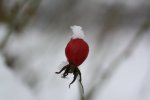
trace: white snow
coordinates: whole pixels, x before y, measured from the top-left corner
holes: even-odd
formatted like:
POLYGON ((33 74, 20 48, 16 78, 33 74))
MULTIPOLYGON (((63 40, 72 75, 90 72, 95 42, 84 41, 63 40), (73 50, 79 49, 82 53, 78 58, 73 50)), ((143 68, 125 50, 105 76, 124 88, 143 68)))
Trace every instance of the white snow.
MULTIPOLYGON (((55 74, 56 71, 59 71, 58 65, 65 57, 64 49, 67 42, 66 38, 66 34, 59 34, 60 32, 51 30, 49 35, 49 32, 38 29, 33 28, 25 31, 25 33, 18 36, 14 34, 10 39, 8 43, 8 47, 5 48, 5 52, 6 52, 13 56, 18 58, 15 66, 17 70, 12 70, 8 68, 8 67, 5 63, 5 57, 2 56, 0 51, 0 100, 59 100, 63 98, 63 100, 79 100, 79 92, 77 84, 73 84, 69 90, 68 87, 69 83, 73 80, 73 75, 69 75, 67 79, 63 79, 58 75, 55 74)), ((150 51, 149 44, 149 36, 145 37, 138 47, 129 59, 125 60, 120 66, 120 68, 116 71, 111 80, 109 80, 107 84, 103 87, 102 91, 97 90, 93 100, 150 100, 149 97, 150 90, 149 83, 149 79, 146 80, 142 78, 147 75, 147 68, 149 68, 150 51), (143 89, 144 85, 144 93, 138 93, 141 88, 143 89)), ((80 69, 82 73, 83 83, 85 90, 86 95, 91 86, 91 78, 95 72, 95 66, 106 66, 120 51, 124 50, 124 48, 132 36, 131 34, 135 32, 135 29, 130 30, 125 28, 122 28, 107 36, 107 38, 102 45, 103 49, 101 51, 97 47, 97 52, 91 52, 96 51, 95 45, 96 41, 97 34, 99 29, 93 30, 88 28, 88 33, 95 33, 87 35, 87 40, 91 46, 92 51, 91 51, 90 55, 86 61, 85 61, 84 65, 80 66, 80 69), (95 63, 95 58, 101 60, 103 61, 98 62, 97 60, 95 63), (100 52, 105 53, 102 57, 100 52), (112 46, 109 45, 112 41, 112 46)), ((61 68, 68 63, 64 61, 60 66, 61 68)), ((0 31, 2 32, 2 28, 0 31)), ((99 78, 99 76, 96 77, 99 78)))
POLYGON ((72 38, 75 39, 77 38, 84 39, 85 36, 81 26, 77 26, 75 25, 70 27, 72 30, 74 34, 73 34, 72 38))
POLYGON ((13 71, 14 70, 9 69, 7 65, 5 65, 5 61, 4 58, 0 52, 0 100, 36 100, 36 99, 33 94, 31 90, 19 79, 13 71))

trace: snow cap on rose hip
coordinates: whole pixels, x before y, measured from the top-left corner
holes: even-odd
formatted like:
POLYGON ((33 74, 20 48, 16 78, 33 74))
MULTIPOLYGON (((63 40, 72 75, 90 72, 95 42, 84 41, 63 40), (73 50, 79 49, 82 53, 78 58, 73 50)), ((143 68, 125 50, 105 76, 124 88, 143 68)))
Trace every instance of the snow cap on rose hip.
POLYGON ((81 26, 74 25, 74 26, 69 27, 72 29, 73 33, 72 39, 81 38, 79 39, 84 39, 85 36, 81 26))

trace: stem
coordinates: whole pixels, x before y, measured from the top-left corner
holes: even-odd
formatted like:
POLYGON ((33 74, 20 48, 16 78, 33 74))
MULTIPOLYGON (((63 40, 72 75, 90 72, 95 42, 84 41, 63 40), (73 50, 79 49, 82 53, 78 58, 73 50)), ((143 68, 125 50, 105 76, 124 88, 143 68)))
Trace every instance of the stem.
POLYGON ((79 90, 80 96, 80 100, 85 100, 83 92, 83 90, 81 90, 81 86, 79 82, 78 83, 79 90))

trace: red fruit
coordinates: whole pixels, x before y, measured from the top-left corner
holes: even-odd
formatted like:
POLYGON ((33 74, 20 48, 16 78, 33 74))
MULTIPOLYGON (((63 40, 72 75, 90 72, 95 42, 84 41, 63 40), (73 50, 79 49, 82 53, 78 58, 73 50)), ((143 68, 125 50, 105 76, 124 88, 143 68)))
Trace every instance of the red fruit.
POLYGON ((67 59, 70 65, 71 64, 77 66, 81 65, 87 57, 89 52, 89 47, 87 43, 82 39, 77 38, 75 39, 71 39, 67 45, 65 49, 65 52, 67 59))
POLYGON ((82 64, 87 57, 89 52, 89 47, 87 43, 82 39, 84 36, 84 32, 82 31, 82 27, 78 26, 72 26, 71 28, 74 34, 73 34, 72 38, 67 45, 65 49, 65 52, 67 59, 69 63, 69 64, 66 65, 62 67, 60 71, 56 72, 56 74, 61 74, 59 73, 63 72, 62 77, 62 78, 66 78, 66 75, 67 77, 69 73, 71 73, 75 76, 74 77, 72 81, 69 85, 69 89, 70 87, 70 85, 74 83, 77 78, 78 74, 79 76, 79 81, 82 87, 83 91, 84 94, 84 89, 82 84, 82 80, 81 73, 78 67, 78 66, 82 64))

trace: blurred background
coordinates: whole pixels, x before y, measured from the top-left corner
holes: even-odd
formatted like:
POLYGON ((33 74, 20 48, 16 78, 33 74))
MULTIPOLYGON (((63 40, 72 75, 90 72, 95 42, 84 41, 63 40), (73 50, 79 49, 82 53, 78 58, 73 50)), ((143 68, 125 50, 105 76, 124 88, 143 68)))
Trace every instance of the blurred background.
POLYGON ((150 0, 0 0, 0 100, 150 100, 150 43, 150 0), (85 91, 83 96, 80 85, 77 80, 69 89, 68 85, 72 80, 73 76, 69 75, 67 79, 62 79, 60 75, 56 75, 55 72, 61 69, 60 64, 64 61, 66 61, 64 50, 66 45, 70 39, 72 35, 70 28, 73 25, 77 25, 82 26, 86 36, 85 39, 88 43, 90 47, 90 52, 88 57, 84 63, 79 67, 82 74, 82 81, 85 91))

